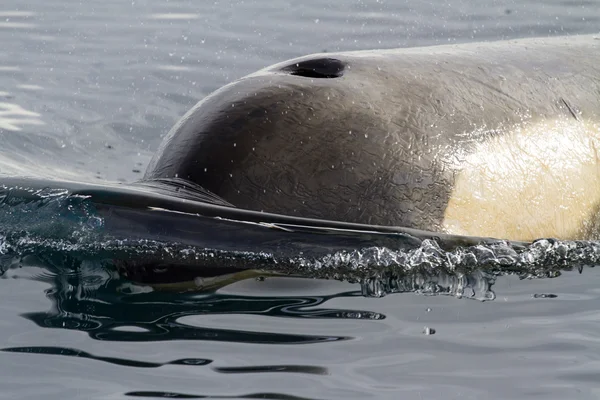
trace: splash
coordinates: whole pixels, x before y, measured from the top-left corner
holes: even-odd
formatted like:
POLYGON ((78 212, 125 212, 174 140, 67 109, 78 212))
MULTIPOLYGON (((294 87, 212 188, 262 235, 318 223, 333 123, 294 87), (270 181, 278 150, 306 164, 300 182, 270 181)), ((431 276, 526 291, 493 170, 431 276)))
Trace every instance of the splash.
MULTIPOLYGON (((421 239, 404 235, 390 235, 396 241, 383 241, 387 246, 368 245, 375 236, 367 232, 353 243, 340 231, 339 236, 328 234, 317 237, 314 248, 305 243, 292 245, 288 230, 279 230, 276 224, 261 224, 237 221, 237 225, 252 227, 251 235, 267 235, 256 243, 266 243, 264 247, 242 247, 241 240, 219 244, 219 230, 225 230, 223 238, 242 232, 249 237, 247 231, 232 231, 231 221, 218 218, 205 218, 212 230, 201 230, 205 235, 194 235, 194 242, 159 240, 164 236, 133 234, 128 220, 128 230, 119 230, 114 220, 120 221, 119 210, 104 210, 88 196, 57 189, 11 189, 0 192, 0 272, 4 273, 26 262, 27 256, 58 260, 59 268, 75 268, 91 261, 114 266, 138 266, 143 264, 182 265, 199 270, 207 267, 262 271, 266 273, 347 281, 361 284, 362 295, 372 297, 380 297, 390 293, 413 292, 475 298, 481 300, 493 300, 495 296, 491 288, 497 276, 517 275, 521 278, 558 277, 562 271, 592 267, 600 261, 600 243, 589 241, 565 241, 541 239, 525 246, 503 241, 446 248, 436 239, 421 239)), ((315 233, 303 233, 302 240, 315 233)))

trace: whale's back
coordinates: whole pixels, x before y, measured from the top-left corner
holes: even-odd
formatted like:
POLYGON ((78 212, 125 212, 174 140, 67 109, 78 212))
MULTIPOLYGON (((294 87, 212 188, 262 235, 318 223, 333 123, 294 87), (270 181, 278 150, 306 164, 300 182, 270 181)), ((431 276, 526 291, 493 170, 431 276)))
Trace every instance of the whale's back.
POLYGON ((145 178, 181 178, 199 185, 237 207, 304 217, 431 230, 449 229, 444 220, 457 181, 470 155, 482 148, 482 143, 540 121, 565 119, 572 123, 600 120, 600 42, 590 35, 575 38, 533 39, 493 43, 441 46, 427 48, 320 54, 287 61, 257 72, 218 90, 197 104, 170 132, 148 168, 145 178))

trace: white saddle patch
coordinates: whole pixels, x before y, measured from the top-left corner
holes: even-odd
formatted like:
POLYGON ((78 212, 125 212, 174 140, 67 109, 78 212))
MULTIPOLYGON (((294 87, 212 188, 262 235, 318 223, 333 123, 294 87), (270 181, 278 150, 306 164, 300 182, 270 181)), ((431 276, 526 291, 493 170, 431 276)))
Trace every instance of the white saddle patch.
POLYGON ((600 203, 600 124, 588 121, 560 118, 560 119, 525 123, 521 126, 491 137, 475 146, 475 151, 462 159, 458 168, 454 187, 445 214, 443 226, 448 233, 466 235, 483 236, 514 240, 532 240, 545 237, 564 239, 592 239, 599 235, 592 231, 600 203))

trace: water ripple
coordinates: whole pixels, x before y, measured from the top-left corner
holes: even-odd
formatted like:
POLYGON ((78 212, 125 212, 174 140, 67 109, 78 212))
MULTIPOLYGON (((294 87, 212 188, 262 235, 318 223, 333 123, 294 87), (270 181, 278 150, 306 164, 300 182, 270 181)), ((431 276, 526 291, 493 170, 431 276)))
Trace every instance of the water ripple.
POLYGON ((96 356, 92 354, 76 349, 58 347, 42 346, 33 346, 29 347, 16 347, 0 349, 0 351, 18 353, 57 355, 71 357, 85 358, 109 363, 122 366, 141 368, 157 368, 166 365, 178 365, 201 366, 210 364, 213 360, 203 359, 182 359, 161 363, 157 363, 124 359, 120 358, 96 356))
MULTIPOLYGON (((53 304, 50 311, 22 313, 23 317, 44 328, 79 331, 87 333, 90 338, 101 341, 146 342, 181 340, 246 343, 277 344, 305 344, 352 340, 350 336, 268 332, 264 328, 260 331, 252 331, 245 329, 222 329, 181 322, 185 317, 209 315, 259 315, 290 318, 365 319, 384 318, 381 314, 366 311, 325 309, 318 308, 332 298, 361 296, 359 292, 342 293, 328 296, 292 296, 282 297, 229 295, 216 293, 199 295, 195 293, 148 292, 132 295, 120 293, 117 289, 122 283, 121 279, 110 270, 99 264, 81 263, 76 271, 64 270, 64 259, 41 258, 37 263, 30 259, 26 262, 32 266, 43 262, 54 274, 52 279, 45 275, 46 282, 52 285, 46 292, 46 296, 53 304)), ((109 360, 85 354, 80 357, 109 360)))
POLYGON ((198 14, 188 13, 161 13, 157 14, 152 14, 148 16, 149 19, 162 20, 187 20, 198 19, 199 15, 198 14))
POLYGON ((15 131, 19 131, 22 129, 21 125, 32 125, 39 126, 44 125, 44 122, 40 119, 41 115, 35 112, 27 110, 16 104, 0 102, 0 130, 15 131))
POLYGON ((316 400, 316 399, 276 393, 257 393, 242 395, 197 395, 168 392, 142 391, 134 391, 125 393, 126 396, 137 397, 162 398, 189 399, 227 399, 231 398, 242 399, 260 399, 283 400, 316 400))
POLYGON ((235 367, 218 367, 212 368, 218 372, 228 374, 253 373, 298 373, 320 375, 326 375, 330 372, 326 368, 314 366, 296 365, 268 365, 266 366, 257 366, 235 367))

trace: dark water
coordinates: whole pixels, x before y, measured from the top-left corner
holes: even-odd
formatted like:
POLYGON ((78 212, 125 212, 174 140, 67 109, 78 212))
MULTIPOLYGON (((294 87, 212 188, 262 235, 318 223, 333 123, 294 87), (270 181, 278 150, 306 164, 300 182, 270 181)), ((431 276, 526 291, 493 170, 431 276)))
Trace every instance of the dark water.
MULTIPOLYGON (((66 251, 49 254, 41 252, 20 259, 0 258, 4 273, 0 285, 0 398, 47 399, 118 399, 138 397, 312 399, 597 398, 600 355, 599 270, 587 267, 552 279, 531 280, 474 273, 461 279, 439 278, 436 287, 464 296, 393 294, 380 298, 364 298, 360 285, 335 281, 268 278, 264 281, 248 279, 211 293, 175 294, 132 285, 116 276, 116 272, 93 260, 74 263, 66 251), (467 299, 472 289, 478 298, 495 299, 485 302, 467 299)), ((0 173, 74 178, 86 181, 133 181, 141 176, 150 157, 172 124, 193 104, 218 86, 272 63, 312 52, 395 47, 478 40, 599 32, 600 3, 593 1, 470 1, 440 2, 368 1, 305 2, 239 1, 154 1, 50 2, 5 0, 0 6, 0 173)), ((407 289, 423 288, 416 282, 407 289)))

